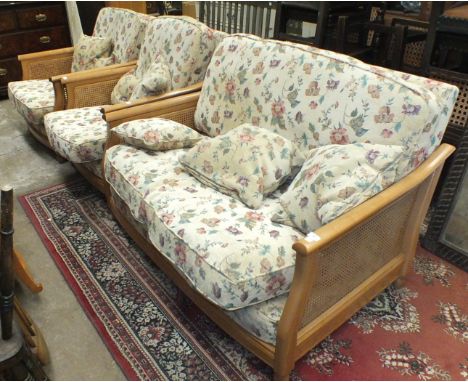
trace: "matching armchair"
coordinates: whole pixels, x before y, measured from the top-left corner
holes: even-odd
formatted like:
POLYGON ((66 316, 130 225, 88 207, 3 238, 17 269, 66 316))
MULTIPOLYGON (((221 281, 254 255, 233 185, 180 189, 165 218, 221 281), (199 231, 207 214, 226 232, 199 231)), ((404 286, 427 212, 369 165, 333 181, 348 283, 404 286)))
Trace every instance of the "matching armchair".
POLYGON ((73 109, 58 111, 47 114, 44 120, 46 133, 52 149, 60 155, 73 163, 78 170, 99 190, 104 191, 104 184, 101 169, 101 161, 107 136, 107 125, 102 115, 102 107, 106 111, 114 111, 124 109, 136 104, 143 104, 157 99, 161 100, 199 90, 209 62, 216 46, 226 34, 212 30, 205 25, 189 17, 171 16, 156 17, 148 23, 146 34, 136 66, 101 70, 94 72, 70 74, 60 80, 70 100, 73 99, 73 109))
MULTIPOLYGON (((75 49, 72 47, 22 55, 18 57, 22 65, 23 81, 9 82, 8 87, 8 95, 18 112, 26 119, 29 129, 40 142, 48 146, 48 141, 44 130, 43 119, 46 114, 56 110, 74 107, 74 93, 66 93, 67 78, 84 75, 104 76, 108 73, 98 69, 90 69, 80 72, 69 74, 78 68, 72 68, 75 49)), ((124 72, 129 70, 126 66, 130 65, 138 57, 139 49, 145 33, 146 23, 149 17, 126 9, 107 7, 101 10, 96 21, 93 36, 107 39, 110 43, 112 48, 110 57, 100 65, 108 65, 108 69, 124 72)))
POLYGON ((262 40, 246 34, 226 37, 215 52, 207 71, 202 91, 105 113, 110 129, 104 160, 105 178, 109 185, 108 201, 113 214, 128 233, 185 294, 225 331, 273 368, 276 380, 287 379, 294 363, 393 282, 402 282, 416 250, 419 230, 444 163, 454 148, 440 143, 458 93, 457 87, 428 79, 365 64, 348 56, 296 44, 262 40))

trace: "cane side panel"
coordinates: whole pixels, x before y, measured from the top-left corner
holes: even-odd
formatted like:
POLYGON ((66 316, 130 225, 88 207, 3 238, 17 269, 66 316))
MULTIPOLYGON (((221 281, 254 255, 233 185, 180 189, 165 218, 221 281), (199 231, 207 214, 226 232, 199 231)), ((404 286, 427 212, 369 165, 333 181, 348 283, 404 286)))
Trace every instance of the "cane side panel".
POLYGON ((406 228, 407 221, 416 197, 416 190, 412 190, 401 198, 390 205, 366 222, 358 226, 328 247, 317 254, 317 278, 309 297, 303 318, 301 329, 349 293, 388 262, 402 253, 402 241, 406 228))
MULTIPOLYGON (((94 83, 79 85, 73 88, 73 105, 70 105, 69 108, 78 108, 83 107, 98 106, 110 104, 111 94, 119 78, 116 78, 108 80, 94 83)), ((68 92, 69 99, 71 100, 70 92, 68 92)))

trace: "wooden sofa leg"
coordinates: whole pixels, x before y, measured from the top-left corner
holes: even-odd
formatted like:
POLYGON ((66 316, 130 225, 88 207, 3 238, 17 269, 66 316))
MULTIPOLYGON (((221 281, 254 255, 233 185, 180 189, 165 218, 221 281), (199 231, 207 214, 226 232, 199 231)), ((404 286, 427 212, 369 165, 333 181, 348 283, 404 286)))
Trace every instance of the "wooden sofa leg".
POLYGON ((289 381, 290 377, 290 372, 284 372, 286 373, 277 372, 275 369, 273 380, 278 381, 289 381))

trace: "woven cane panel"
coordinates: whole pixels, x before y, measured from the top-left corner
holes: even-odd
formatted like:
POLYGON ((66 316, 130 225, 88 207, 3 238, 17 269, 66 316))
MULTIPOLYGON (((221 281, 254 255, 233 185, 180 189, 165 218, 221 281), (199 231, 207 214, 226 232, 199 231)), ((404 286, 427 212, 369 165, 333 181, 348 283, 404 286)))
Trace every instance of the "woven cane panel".
POLYGON ((47 79, 53 76, 69 73, 71 70, 72 60, 73 56, 68 56, 63 58, 55 59, 49 59, 32 63, 29 65, 29 69, 30 79, 47 79))
POLYGON ((157 117, 169 119, 180 123, 191 128, 195 129, 194 115, 195 113, 196 106, 193 107, 181 110, 176 112, 168 113, 161 115, 157 117))
POLYGON ((404 55, 403 61, 405 65, 414 66, 412 67, 420 68, 422 64, 422 60, 425 46, 425 41, 421 41, 412 43, 406 45, 404 55))
POLYGON ((449 123, 463 128, 467 124, 468 120, 468 78, 464 80, 460 79, 455 79, 451 78, 443 77, 435 73, 431 73, 431 78, 455 85, 459 88, 459 94, 452 113, 449 123))
POLYGON ((111 94, 113 89, 118 81, 118 78, 109 80, 96 83, 77 86, 74 90, 74 107, 76 108, 94 106, 106 105, 110 104, 111 94))
POLYGON ((318 273, 316 282, 311 293, 302 322, 302 328, 348 294, 360 284, 392 259, 400 254, 402 250, 402 240, 405 230, 408 217, 416 195, 416 190, 413 190, 366 222, 357 227, 326 249, 317 254, 318 273))

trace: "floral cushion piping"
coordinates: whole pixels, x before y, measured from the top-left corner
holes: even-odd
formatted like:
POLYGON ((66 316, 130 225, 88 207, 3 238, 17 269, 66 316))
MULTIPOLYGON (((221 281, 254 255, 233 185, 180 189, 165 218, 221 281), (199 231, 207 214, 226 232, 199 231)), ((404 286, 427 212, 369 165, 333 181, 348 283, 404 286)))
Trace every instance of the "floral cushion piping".
POLYGON ((50 113, 45 116, 44 121, 45 127, 49 142, 54 150, 62 156, 72 162, 81 163, 94 161, 102 159, 105 144, 107 137, 107 123, 103 118, 101 112, 101 107, 89 107, 59 111, 50 113))
POLYGON ((230 310, 244 307, 282 294, 289 290, 294 270, 295 256, 292 244, 303 236, 293 227, 272 223, 269 217, 271 205, 278 201, 267 198, 260 209, 253 211, 239 201, 205 186, 181 169, 178 159, 186 150, 171 150, 162 152, 148 151, 124 145, 116 145, 106 151, 105 176, 112 188, 132 211, 132 215, 147 225, 149 238, 158 250, 167 257, 197 290, 220 307, 230 310))
MULTIPOLYGON (((290 219, 296 227, 306 234, 329 222, 378 193, 394 182, 397 169, 403 153, 403 147, 392 145, 388 146, 375 144, 351 144, 347 145, 329 145, 313 150, 286 192, 279 199, 282 206, 290 219)), ((284 224, 288 224, 282 217, 274 215, 273 220, 284 224)))
POLYGON ((113 64, 114 60, 111 56, 112 48, 112 40, 108 37, 101 37, 82 35, 78 42, 74 48, 72 65, 71 70, 74 72, 101 67, 113 64))
POLYGON ((136 120, 123 123, 112 130, 127 144, 145 149, 160 151, 182 148, 190 148, 205 137, 192 129, 175 121, 159 118, 150 118, 148 119, 136 120))
POLYGON ((262 128, 250 125, 244 124, 218 137, 202 141, 186 153, 180 160, 185 169, 200 181, 219 191, 231 196, 235 195, 248 206, 252 208, 258 208, 262 203, 264 196, 274 191, 297 169, 301 166, 304 160, 303 156, 293 143, 279 135, 262 128))

